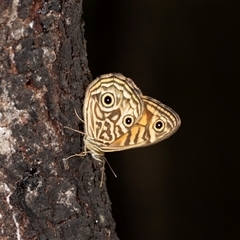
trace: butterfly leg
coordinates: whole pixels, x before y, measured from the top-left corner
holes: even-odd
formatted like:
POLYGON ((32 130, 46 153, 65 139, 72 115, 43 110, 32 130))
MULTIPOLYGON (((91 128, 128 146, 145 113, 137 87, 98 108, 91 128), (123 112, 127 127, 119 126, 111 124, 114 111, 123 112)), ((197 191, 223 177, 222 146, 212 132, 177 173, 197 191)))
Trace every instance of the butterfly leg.
POLYGON ((102 164, 101 176, 100 187, 102 187, 104 175, 105 168, 105 164, 107 161, 107 163, 110 168, 110 169, 115 177, 117 178, 117 175, 116 174, 107 160, 103 155, 95 155, 91 153, 94 159, 98 161, 102 162, 103 166, 102 164))
POLYGON ((104 173, 105 167, 105 162, 106 160, 104 156, 103 155, 95 154, 91 153, 93 158, 97 161, 102 162, 101 176, 100 187, 101 188, 103 184, 104 173))
POLYGON ((64 167, 66 170, 69 170, 68 159, 72 158, 73 157, 82 157, 86 156, 89 151, 87 151, 87 149, 85 145, 84 146, 84 151, 80 153, 71 155, 66 158, 63 159, 64 167))
POLYGON ((82 153, 72 155, 68 157, 63 159, 64 166, 65 170, 69 170, 68 160, 73 157, 81 157, 86 156, 87 153, 86 152, 82 152, 82 153))
POLYGON ((63 127, 73 131, 80 133, 80 134, 85 135, 85 133, 81 131, 75 129, 65 126, 63 127))
POLYGON ((100 187, 101 188, 103 184, 104 175, 105 167, 105 161, 103 161, 102 170, 101 176, 100 187))
POLYGON ((64 160, 67 160, 73 157, 81 157, 86 156, 87 152, 83 151, 85 152, 82 152, 78 154, 71 155, 64 160))
MULTIPOLYGON (((85 133, 81 131, 75 129, 65 126, 63 127, 79 133, 85 135, 85 133)), ((74 109, 75 113, 77 117, 80 121, 84 123, 83 119, 80 118, 75 108, 74 109)))

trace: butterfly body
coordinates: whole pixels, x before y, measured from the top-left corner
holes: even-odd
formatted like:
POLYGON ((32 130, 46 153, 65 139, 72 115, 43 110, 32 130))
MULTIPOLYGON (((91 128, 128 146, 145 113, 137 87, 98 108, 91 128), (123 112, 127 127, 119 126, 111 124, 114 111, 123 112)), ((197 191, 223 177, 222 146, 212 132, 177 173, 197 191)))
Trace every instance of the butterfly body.
POLYGON ((140 90, 131 79, 125 77, 121 74, 117 73, 111 73, 100 76, 89 85, 86 91, 83 110, 85 129, 85 135, 84 140, 85 146, 96 160, 101 160, 106 152, 119 151, 132 148, 151 145, 163 140, 172 135, 179 127, 181 122, 179 116, 170 108, 158 101, 150 97, 142 95, 140 90))

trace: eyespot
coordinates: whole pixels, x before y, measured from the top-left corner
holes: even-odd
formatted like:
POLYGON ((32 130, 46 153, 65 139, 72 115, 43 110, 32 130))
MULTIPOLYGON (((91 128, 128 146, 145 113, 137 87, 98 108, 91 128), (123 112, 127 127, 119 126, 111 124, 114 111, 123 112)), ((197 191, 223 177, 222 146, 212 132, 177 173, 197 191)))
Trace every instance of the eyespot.
POLYGON ((159 131, 161 131, 164 125, 162 121, 158 120, 154 123, 153 127, 154 129, 154 130, 158 132, 159 131))
POLYGON ((125 116, 123 120, 123 124, 127 127, 129 127, 134 123, 134 119, 133 116, 129 115, 125 116))
POLYGON ((114 105, 115 101, 114 97, 113 95, 109 93, 106 93, 102 95, 101 100, 102 103, 104 107, 112 107, 114 105))

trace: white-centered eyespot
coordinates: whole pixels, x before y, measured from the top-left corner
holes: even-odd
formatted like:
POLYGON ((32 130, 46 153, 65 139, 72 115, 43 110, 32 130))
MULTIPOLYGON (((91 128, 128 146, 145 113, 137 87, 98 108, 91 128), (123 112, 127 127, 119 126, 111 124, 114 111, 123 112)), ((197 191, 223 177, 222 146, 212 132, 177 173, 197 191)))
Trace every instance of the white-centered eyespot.
POLYGON ((163 127, 164 127, 164 123, 160 120, 159 120, 155 121, 155 123, 153 125, 154 130, 158 132, 162 131, 163 127))
POLYGON ((102 103, 104 107, 108 108, 113 106, 115 102, 115 98, 114 98, 113 94, 109 93, 106 93, 102 95, 101 100, 102 103))
POLYGON ((131 127, 133 125, 134 121, 134 120, 133 116, 129 115, 128 115, 126 116, 125 116, 123 120, 123 124, 127 127, 131 127))

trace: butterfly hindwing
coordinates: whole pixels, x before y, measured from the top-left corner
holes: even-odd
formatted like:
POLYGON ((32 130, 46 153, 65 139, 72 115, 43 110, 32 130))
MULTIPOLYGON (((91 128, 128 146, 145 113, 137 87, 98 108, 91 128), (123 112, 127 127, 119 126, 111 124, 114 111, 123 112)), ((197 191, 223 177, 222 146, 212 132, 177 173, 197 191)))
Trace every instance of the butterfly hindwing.
POLYGON ((176 132, 179 127, 181 123, 180 119, 177 113, 175 113, 172 109, 158 101, 150 97, 146 96, 141 96, 144 103, 144 109, 141 117, 135 125, 126 133, 114 141, 111 145, 103 147, 103 151, 117 151, 132 148, 146 146, 159 142, 169 137, 176 132))

